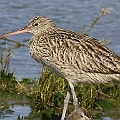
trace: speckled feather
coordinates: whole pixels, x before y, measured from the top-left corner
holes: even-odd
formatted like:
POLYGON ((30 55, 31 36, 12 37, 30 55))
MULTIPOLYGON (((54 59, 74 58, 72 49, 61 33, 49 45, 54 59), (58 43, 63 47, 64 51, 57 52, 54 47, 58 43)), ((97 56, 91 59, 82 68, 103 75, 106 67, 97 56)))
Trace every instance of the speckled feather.
POLYGON ((59 28, 57 28, 55 24, 49 19, 45 17, 38 16, 29 22, 27 26, 28 28, 32 28, 30 32, 34 34, 29 43, 29 48, 31 56, 37 61, 43 64, 60 76, 67 80, 69 80, 73 83, 80 82, 85 83, 83 82, 90 83, 102 83, 114 80, 120 80, 120 58, 103 45, 97 40, 88 36, 87 36, 70 31, 59 28), (36 23, 40 25, 35 26, 36 23), (33 29, 34 26, 35 29, 33 29))

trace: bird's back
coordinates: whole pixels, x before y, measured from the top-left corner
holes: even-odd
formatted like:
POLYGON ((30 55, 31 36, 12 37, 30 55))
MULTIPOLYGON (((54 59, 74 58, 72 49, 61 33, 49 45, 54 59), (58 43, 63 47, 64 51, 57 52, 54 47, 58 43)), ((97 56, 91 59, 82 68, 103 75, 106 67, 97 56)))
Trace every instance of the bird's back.
POLYGON ((109 81, 114 80, 114 79, 119 80, 120 68, 120 58, 103 45, 97 40, 88 36, 80 34, 66 30, 58 28, 45 33, 39 36, 34 36, 30 41, 30 45, 29 43, 30 48, 30 52, 33 57, 39 62, 41 62, 47 66, 50 69, 56 73, 60 76, 66 79, 76 83, 77 81, 81 82, 85 82, 89 83, 94 82, 105 82, 109 81), (33 47, 34 45, 34 49, 33 51, 33 47))

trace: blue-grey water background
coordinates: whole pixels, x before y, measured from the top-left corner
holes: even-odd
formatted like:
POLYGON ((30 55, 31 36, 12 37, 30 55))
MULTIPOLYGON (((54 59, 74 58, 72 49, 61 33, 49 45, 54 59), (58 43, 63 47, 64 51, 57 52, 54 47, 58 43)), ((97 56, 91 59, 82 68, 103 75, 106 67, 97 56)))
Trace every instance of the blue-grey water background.
MULTIPOLYGON (((24 0, 16 1, 18 0, 1 0, 0 3, 0 35, 4 33, 12 31, 25 26, 31 18, 32 18, 36 16, 46 16, 52 19, 57 26, 77 32, 81 33, 81 31, 85 29, 87 30, 93 21, 99 14, 102 8, 103 7, 112 9, 111 10, 111 14, 107 14, 102 16, 98 22, 94 27, 88 34, 92 37, 96 38, 100 40, 106 38, 111 41, 110 42, 107 46, 114 52, 118 55, 120 55, 120 0, 33 0, 26 1, 24 0)), ((12 53, 10 63, 10 69, 19 80, 22 78, 38 78, 41 70, 41 65, 31 58, 27 47, 21 47, 17 49, 12 49, 12 53)), ((21 35, 17 35, 9 37, 9 39, 15 40, 19 42, 21 42, 25 44, 29 44, 26 40, 30 39, 32 35, 28 34, 19 34, 21 35)), ((10 45, 14 46, 14 43, 8 42, 5 43, 7 44, 2 44, 6 41, 0 40, 0 53, 6 49, 8 45, 10 45)), ((105 120, 111 120, 113 119, 107 118, 102 118, 105 120)), ((26 116, 30 113, 26 112, 26 116)), ((7 120, 11 120, 10 118, 8 119, 7 117, 7 120)), ((21 112, 17 114, 21 114, 22 111, 21 112)))

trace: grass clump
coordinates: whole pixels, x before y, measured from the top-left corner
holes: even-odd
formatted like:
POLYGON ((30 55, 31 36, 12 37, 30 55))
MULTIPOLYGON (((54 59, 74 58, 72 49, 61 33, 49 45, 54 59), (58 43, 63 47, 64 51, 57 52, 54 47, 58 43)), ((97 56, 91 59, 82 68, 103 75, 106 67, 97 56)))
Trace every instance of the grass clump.
POLYGON ((31 97, 32 97, 31 101, 32 100, 34 99, 33 104, 31 106, 34 113, 36 113, 36 111, 39 115, 39 112, 42 116, 42 118, 47 119, 52 117, 53 116, 60 116, 62 112, 63 104, 64 99, 66 94, 65 92, 66 88, 67 84, 62 78, 58 77, 58 76, 47 69, 46 68, 45 72, 43 72, 41 77, 37 82, 36 87, 34 91, 35 91, 31 97))
POLYGON ((7 89, 5 90, 9 89, 13 89, 15 87, 14 84, 15 82, 16 84, 15 77, 14 78, 13 73, 10 73, 10 68, 9 64, 11 52, 11 47, 9 46, 5 54, 3 52, 1 55, 0 64, 1 62, 0 69, 0 81, 1 87, 0 88, 5 89, 3 90, 7 89))
POLYGON ((16 77, 15 77, 13 72, 10 72, 10 68, 9 63, 11 55, 11 47, 9 46, 6 51, 4 51, 1 55, 0 64, 1 62, 0 69, 0 100, 5 101, 9 101, 10 99, 14 101, 14 100, 19 101, 18 99, 22 99, 24 96, 25 95, 26 95, 28 91, 25 86, 22 85, 24 81, 20 82, 16 80, 16 77))

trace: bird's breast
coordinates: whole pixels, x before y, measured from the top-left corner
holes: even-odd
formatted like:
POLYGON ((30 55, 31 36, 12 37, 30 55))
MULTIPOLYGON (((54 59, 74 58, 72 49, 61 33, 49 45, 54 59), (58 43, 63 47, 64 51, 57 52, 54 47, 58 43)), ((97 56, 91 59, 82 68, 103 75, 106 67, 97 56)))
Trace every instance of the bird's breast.
POLYGON ((32 38, 29 42, 29 50, 30 54, 32 57, 33 58, 38 62, 48 66, 50 64, 52 55, 51 49, 52 51, 52 46, 49 45, 49 43, 45 37, 44 39, 38 36, 36 37, 32 37, 32 38))

